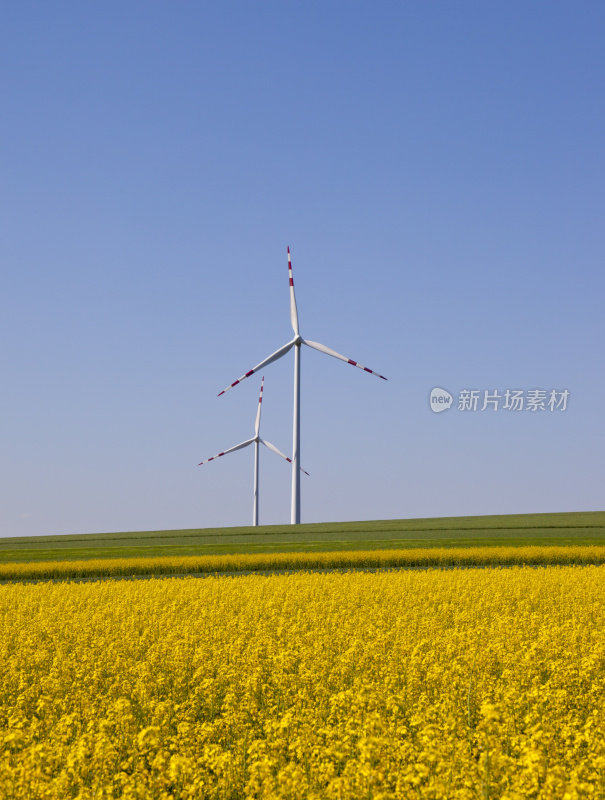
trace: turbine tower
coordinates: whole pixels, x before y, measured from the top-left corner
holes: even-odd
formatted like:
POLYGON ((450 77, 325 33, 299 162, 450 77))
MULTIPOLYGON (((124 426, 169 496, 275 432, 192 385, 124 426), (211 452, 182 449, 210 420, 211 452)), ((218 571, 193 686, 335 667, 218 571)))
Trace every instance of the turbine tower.
POLYGON ((294 337, 291 341, 281 347, 219 393, 220 396, 256 372, 285 355, 290 349, 294 348, 294 387, 292 475, 291 524, 299 524, 301 508, 300 499, 300 476, 299 472, 300 454, 300 372, 301 348, 303 344, 361 369, 382 379, 387 380, 384 376, 340 354, 323 344, 302 338, 299 331, 299 322, 294 287, 290 251, 287 247, 290 294, 290 314, 294 337))
MULTIPOLYGON (((263 444, 269 449, 292 464, 292 460, 271 443, 261 438, 259 434, 264 381, 264 376, 262 377, 257 412, 255 423, 255 436, 220 453, 200 463, 202 465, 227 454, 246 447, 254 443, 255 447, 254 468, 254 491, 253 514, 253 527, 258 525, 259 468, 259 444, 263 444)), ((309 475, 309 473, 299 467, 305 474, 309 475)))

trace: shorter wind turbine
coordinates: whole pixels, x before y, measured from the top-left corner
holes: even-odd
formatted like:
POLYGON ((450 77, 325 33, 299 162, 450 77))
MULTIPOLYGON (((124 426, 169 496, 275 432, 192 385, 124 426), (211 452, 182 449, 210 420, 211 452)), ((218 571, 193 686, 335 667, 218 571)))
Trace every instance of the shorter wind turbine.
MULTIPOLYGON (((259 467, 259 444, 263 444, 270 450, 280 456, 288 462, 292 464, 292 460, 284 454, 275 446, 271 443, 261 438, 259 434, 261 415, 261 408, 263 395, 264 377, 262 377, 255 426, 255 436, 220 453, 200 463, 202 465, 227 454, 244 448, 254 443, 255 447, 254 474, 254 493, 253 516, 253 525, 258 526, 259 467)), ((310 475, 304 469, 300 468, 303 473, 310 475)))

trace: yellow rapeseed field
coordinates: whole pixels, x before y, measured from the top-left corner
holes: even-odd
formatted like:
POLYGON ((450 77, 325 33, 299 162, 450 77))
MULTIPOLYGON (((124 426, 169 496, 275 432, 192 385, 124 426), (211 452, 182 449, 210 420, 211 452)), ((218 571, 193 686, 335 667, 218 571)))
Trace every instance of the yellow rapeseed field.
POLYGON ((605 566, 403 572, 221 577, 0 586, 0 797, 7 800, 47 798, 301 798, 593 798, 605 796, 605 566))
POLYGON ((0 580, 85 578, 93 576, 107 576, 158 575, 275 570, 428 567, 516 565, 595 564, 605 564, 605 546, 594 545, 564 546, 540 545, 518 546, 489 546, 470 547, 438 547, 312 552, 289 552, 211 555, 106 557, 93 559, 32 561, 0 564, 0 580))

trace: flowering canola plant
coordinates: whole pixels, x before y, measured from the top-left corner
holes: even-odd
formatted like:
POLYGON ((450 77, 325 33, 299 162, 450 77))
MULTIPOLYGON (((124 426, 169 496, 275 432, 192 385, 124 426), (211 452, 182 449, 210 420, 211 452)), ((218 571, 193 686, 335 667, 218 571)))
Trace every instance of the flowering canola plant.
POLYGON ((605 545, 551 545, 499 546, 489 545, 472 547, 437 547, 311 552, 239 553, 217 555, 143 556, 88 558, 73 560, 54 560, 0 563, 0 581, 79 578, 102 576, 113 577, 139 575, 158 575, 279 570, 432 567, 516 565, 593 564, 605 564, 605 545))
POLYGON ((375 798, 571 798, 605 797, 605 566, 539 568, 274 575, 0 586, 0 797, 14 800, 136 798, 375 798))

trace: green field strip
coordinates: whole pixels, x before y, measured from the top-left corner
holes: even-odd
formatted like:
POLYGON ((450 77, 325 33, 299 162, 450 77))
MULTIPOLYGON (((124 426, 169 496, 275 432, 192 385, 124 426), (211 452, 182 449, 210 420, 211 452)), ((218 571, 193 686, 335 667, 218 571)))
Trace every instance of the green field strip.
POLYGON ((25 537, 13 537, 0 539, 0 548, 14 549, 22 546, 31 547, 47 543, 54 547, 67 546, 89 546, 93 542, 103 542, 105 547, 115 542, 118 547, 125 544, 127 539, 139 543, 141 539, 164 541, 184 540, 214 537, 224 539, 228 537, 269 537, 287 534, 303 539, 312 533, 324 535, 334 532, 347 533, 347 535, 375 533, 422 533, 426 532, 439 533, 445 530, 459 531, 492 530, 509 530, 583 528, 605 531, 605 512, 564 512, 555 514, 501 515, 434 518, 303 524, 294 529, 289 525, 223 528, 142 531, 138 532, 103 533, 25 537))
POLYGON ((362 550, 443 547, 558 545, 605 545, 605 512, 565 512, 556 514, 504 515, 304 524, 299 526, 284 525, 217 529, 185 529, 181 530, 45 536, 0 539, 0 563, 39 561, 191 555, 223 555, 231 553, 314 552, 334 550, 362 550))

